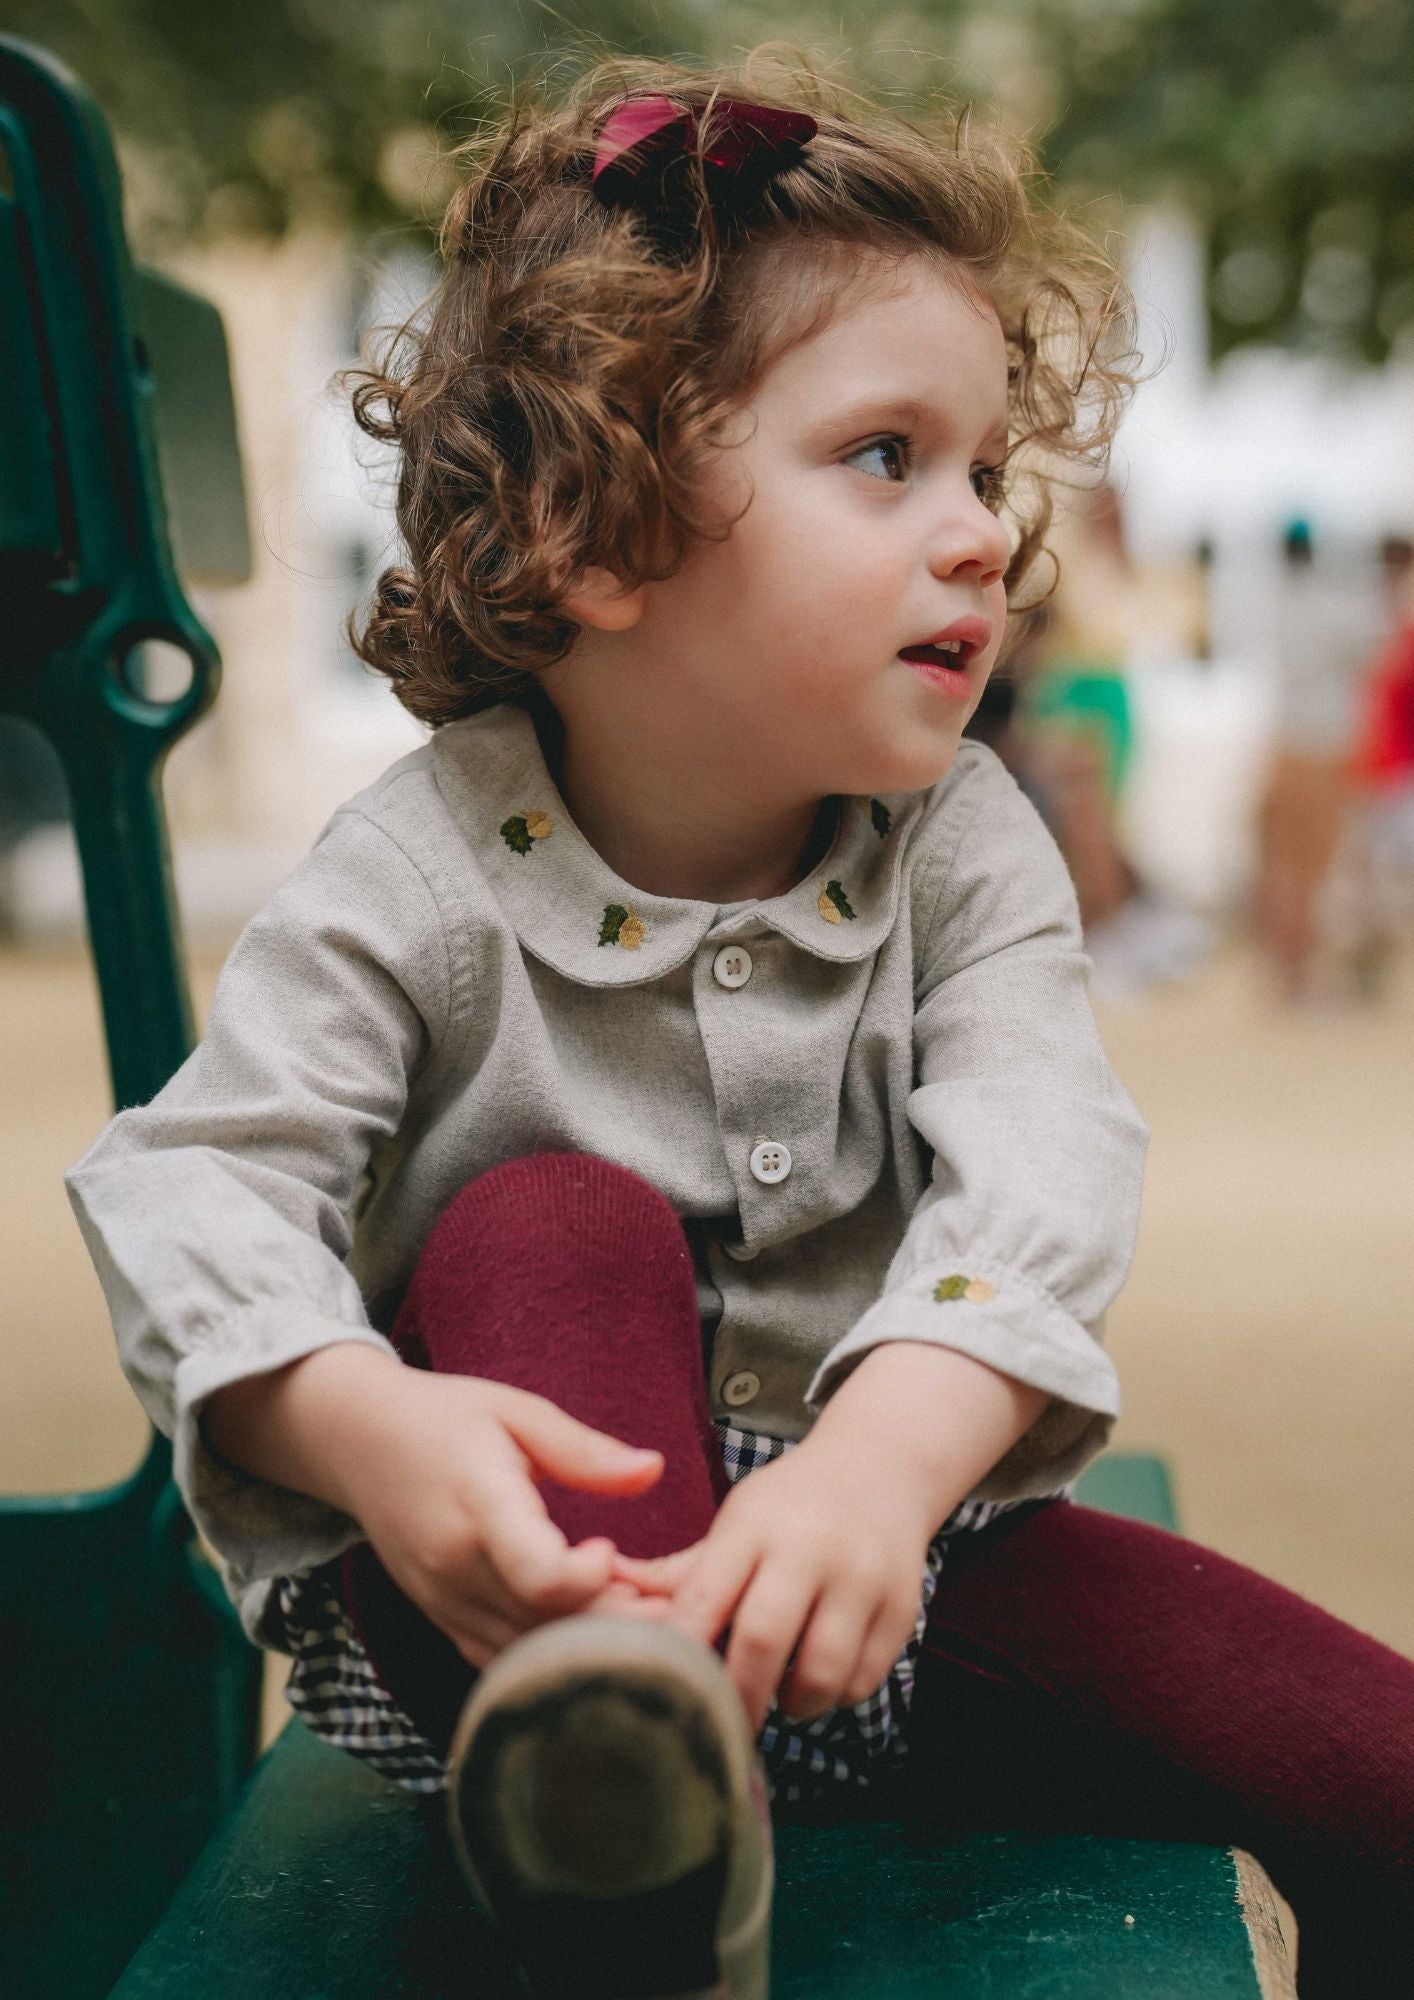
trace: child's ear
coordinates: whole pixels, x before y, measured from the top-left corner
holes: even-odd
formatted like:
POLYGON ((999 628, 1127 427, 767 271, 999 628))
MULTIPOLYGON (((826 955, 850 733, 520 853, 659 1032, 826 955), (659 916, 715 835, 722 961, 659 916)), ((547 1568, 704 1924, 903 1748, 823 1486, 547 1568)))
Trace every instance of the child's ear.
POLYGON ((606 632, 625 631, 637 624, 643 615, 646 601, 646 585, 626 591, 618 578, 605 568, 589 566, 579 572, 559 597, 559 605, 575 622, 606 632))

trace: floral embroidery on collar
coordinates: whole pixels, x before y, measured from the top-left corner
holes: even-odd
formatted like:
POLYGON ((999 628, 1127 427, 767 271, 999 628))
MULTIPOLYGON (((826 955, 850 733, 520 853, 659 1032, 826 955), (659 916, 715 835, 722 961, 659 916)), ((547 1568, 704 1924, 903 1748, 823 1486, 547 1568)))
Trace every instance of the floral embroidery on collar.
POLYGON ((881 840, 886 839, 891 828, 892 816, 889 809, 877 798, 860 796, 856 802, 868 813, 875 832, 881 840))
POLYGON ((924 794, 836 795, 819 835, 831 840, 791 889, 723 911, 710 902, 648 894, 617 875, 587 841, 555 784, 531 713, 508 701, 435 731, 425 753, 447 804, 524 950, 576 982, 605 988, 639 986, 683 965, 707 940, 738 942, 762 929, 823 961, 855 964, 881 947, 899 906, 913 827, 929 804, 924 794))
POLYGON ((827 922, 836 925, 845 920, 854 920, 856 915, 839 880, 833 878, 826 885, 817 899, 818 914, 827 922))
POLYGON ((515 815, 507 819, 499 828, 500 835, 512 851, 519 854, 527 854, 532 850, 532 843, 548 838, 553 830, 551 818, 542 811, 533 811, 523 815, 515 815))
POLYGON ((975 1303, 986 1303, 995 1296, 995 1287, 985 1279, 971 1278, 959 1273, 953 1273, 938 1282, 931 1295, 936 1302, 948 1302, 963 1300, 975 1303))
POLYGON ((646 937, 646 927, 631 906, 608 904, 605 908, 598 938, 599 946, 617 945, 626 950, 636 951, 646 937))

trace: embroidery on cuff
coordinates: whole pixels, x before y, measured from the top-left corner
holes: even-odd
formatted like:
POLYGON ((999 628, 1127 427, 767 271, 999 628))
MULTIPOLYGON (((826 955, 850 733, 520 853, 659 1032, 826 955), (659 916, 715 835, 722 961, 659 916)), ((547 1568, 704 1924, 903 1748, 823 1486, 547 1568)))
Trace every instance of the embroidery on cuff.
POLYGON ((605 907, 598 938, 599 946, 616 945, 631 951, 638 949, 646 934, 646 927, 631 907, 611 904, 605 907))
POLYGON ((552 831, 552 823, 548 815, 541 811, 534 811, 527 814, 509 817, 499 828, 500 835, 512 851, 521 854, 529 853, 534 842, 548 838, 552 831))
POLYGON ((935 1285, 932 1296, 936 1302, 950 1302, 963 1299, 974 1303, 985 1303, 995 1297, 996 1287, 984 1279, 969 1277, 963 1274, 954 1273, 944 1278, 935 1285))
POLYGON ((816 901, 819 914, 827 923, 838 924, 845 919, 854 920, 856 915, 848 900, 841 882, 836 879, 828 882, 816 901))

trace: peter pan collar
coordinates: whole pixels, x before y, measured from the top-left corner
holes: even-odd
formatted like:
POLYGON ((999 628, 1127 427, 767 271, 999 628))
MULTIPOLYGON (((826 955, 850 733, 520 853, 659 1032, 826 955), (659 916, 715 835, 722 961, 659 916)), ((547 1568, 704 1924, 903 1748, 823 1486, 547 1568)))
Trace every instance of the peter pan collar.
POLYGON ((776 897, 725 906, 653 895, 629 885, 610 868, 575 825, 550 774, 531 714, 517 703, 506 702, 437 730, 430 744, 441 790, 462 831, 476 851, 488 880, 524 948, 572 981, 601 986, 645 985, 688 960, 728 908, 732 927, 775 929, 818 958, 843 962, 862 959, 877 950, 894 922, 906 836, 924 806, 923 792, 841 800, 836 834, 827 854, 801 883, 776 897))

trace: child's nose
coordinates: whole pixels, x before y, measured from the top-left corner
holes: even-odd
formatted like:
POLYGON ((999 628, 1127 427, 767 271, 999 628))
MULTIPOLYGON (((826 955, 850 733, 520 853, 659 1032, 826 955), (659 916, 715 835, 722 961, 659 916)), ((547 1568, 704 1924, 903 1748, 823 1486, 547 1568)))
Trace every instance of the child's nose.
POLYGON ((939 524, 935 537, 930 566, 938 577, 972 580, 985 589, 1001 581, 1011 556, 1011 540, 1004 522, 969 489, 967 500, 939 524))

